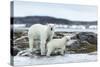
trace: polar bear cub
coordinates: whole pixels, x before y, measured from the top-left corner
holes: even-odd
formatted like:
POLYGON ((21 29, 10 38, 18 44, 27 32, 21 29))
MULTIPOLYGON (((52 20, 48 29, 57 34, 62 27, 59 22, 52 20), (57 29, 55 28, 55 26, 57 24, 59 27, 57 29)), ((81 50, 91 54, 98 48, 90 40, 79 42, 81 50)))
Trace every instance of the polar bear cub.
POLYGON ((47 47, 47 55, 45 56, 50 56, 51 53, 57 49, 59 49, 61 54, 63 55, 65 50, 66 43, 69 39, 68 40, 67 36, 62 37, 64 38, 58 39, 52 39, 52 40, 48 42, 47 47))
POLYGON ((36 46, 40 47, 41 55, 45 55, 46 54, 45 51, 46 53, 45 46, 47 39, 50 40, 52 39, 54 32, 53 31, 53 27, 49 25, 36 24, 32 25, 29 29, 28 33, 29 43, 29 47, 32 52, 34 48, 35 49, 34 45, 35 46, 38 47, 36 46), (39 46, 35 44, 34 43, 36 39, 39 39, 40 41, 40 45, 39 46))

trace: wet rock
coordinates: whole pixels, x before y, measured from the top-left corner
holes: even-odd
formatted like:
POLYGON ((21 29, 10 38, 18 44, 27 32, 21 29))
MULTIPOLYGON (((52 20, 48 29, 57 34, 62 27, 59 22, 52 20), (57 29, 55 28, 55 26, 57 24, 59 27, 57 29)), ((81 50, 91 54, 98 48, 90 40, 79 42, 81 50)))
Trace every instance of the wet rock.
POLYGON ((70 47, 68 47, 70 51, 73 51, 77 53, 87 53, 97 51, 97 34, 92 32, 81 32, 75 35, 75 36, 71 38, 72 40, 75 39, 77 40, 77 43, 73 43, 70 47))
MULTIPOLYGON (((87 53, 97 51, 97 34, 96 33, 88 32, 81 32, 77 34, 71 38, 69 45, 66 46, 66 52, 64 53, 87 53)), ((16 56, 19 52, 27 49, 28 48, 29 48, 28 38, 24 38, 24 39, 17 41, 15 41, 17 42, 12 45, 11 46, 11 54, 12 56, 16 56)), ((35 52, 29 53, 28 54, 27 50, 25 54, 23 51, 21 55, 26 56, 30 56, 31 54, 37 56, 41 56, 40 50, 36 50, 35 52)), ((14 37, 15 36, 14 40, 15 39, 16 39, 22 36, 24 36, 28 34, 26 33, 22 34, 24 33, 15 33, 14 37)), ((54 38, 60 38, 64 36, 64 34, 62 33, 58 33, 56 34, 55 34, 54 38)), ((60 55, 59 51, 58 53, 53 53, 52 56, 59 55, 60 55)), ((38 41, 36 44, 40 44, 38 41)), ((70 32, 69 34, 71 34, 70 32)))
POLYGON ((70 41, 66 43, 66 47, 69 47, 71 49, 78 49, 80 46, 80 44, 78 40, 73 40, 75 39, 71 40, 70 41))
POLYGON ((71 38, 74 39, 78 39, 80 42, 81 43, 84 41, 86 41, 92 44, 96 44, 95 45, 97 44, 97 34, 92 32, 80 32, 80 33, 76 35, 73 37, 71 38))
POLYGON ((20 49, 16 47, 17 48, 11 47, 11 51, 9 52, 11 52, 11 56, 16 56, 18 53, 19 52, 22 50, 20 49))

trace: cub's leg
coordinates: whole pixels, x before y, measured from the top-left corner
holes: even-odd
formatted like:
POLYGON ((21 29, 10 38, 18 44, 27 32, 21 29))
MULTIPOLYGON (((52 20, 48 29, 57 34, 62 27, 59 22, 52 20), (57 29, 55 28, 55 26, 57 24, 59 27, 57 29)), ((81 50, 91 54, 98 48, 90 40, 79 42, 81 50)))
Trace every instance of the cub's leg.
POLYGON ((60 51, 61 55, 64 55, 65 47, 64 47, 63 48, 62 47, 60 51))
POLYGON ((52 52, 53 52, 53 48, 47 47, 47 54, 45 55, 49 57, 52 52))

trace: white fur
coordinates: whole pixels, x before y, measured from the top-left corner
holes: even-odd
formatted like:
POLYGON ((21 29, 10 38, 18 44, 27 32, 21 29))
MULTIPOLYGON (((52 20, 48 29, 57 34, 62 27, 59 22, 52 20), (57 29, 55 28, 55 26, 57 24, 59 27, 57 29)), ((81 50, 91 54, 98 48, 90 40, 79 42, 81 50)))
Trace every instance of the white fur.
POLYGON ((51 40, 53 36, 53 33, 55 32, 51 31, 51 28, 53 28, 49 25, 36 24, 32 25, 29 29, 28 33, 29 43, 29 47, 32 52, 33 48, 36 48, 33 46, 38 46, 34 44, 34 39, 40 39, 40 44, 39 47, 40 45, 41 55, 45 55, 45 47, 46 41, 49 37, 49 40, 51 40))
POLYGON ((77 41, 78 40, 69 40, 66 45, 67 46, 71 46, 73 43, 77 41))
POLYGON ((47 56, 51 56, 49 55, 56 49, 60 49, 61 54, 63 55, 65 50, 65 45, 67 41, 67 37, 66 36, 60 39, 52 39, 49 43, 48 41, 47 48, 47 56))

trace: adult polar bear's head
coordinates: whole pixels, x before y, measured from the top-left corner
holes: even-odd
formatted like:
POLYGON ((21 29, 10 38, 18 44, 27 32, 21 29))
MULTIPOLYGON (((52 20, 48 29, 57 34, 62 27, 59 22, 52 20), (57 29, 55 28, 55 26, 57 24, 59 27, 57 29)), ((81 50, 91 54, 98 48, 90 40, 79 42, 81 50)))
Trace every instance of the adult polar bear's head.
POLYGON ((54 25, 46 24, 47 28, 48 36, 49 37, 49 41, 53 38, 54 34, 54 25))

